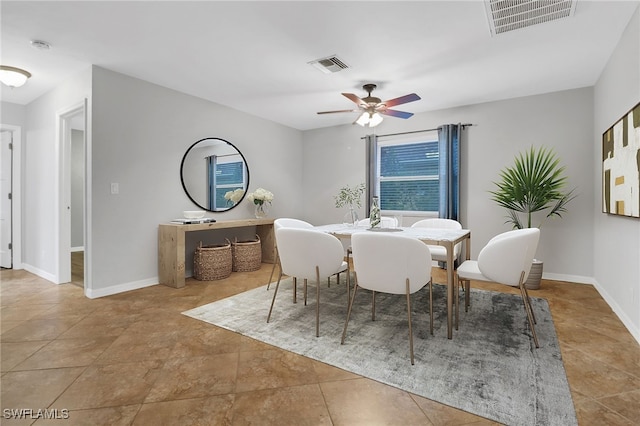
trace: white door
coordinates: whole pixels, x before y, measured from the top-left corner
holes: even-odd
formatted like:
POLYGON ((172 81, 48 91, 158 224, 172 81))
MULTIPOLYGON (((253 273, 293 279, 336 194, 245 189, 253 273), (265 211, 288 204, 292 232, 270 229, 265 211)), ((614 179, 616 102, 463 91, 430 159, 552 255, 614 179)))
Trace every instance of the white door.
POLYGON ((11 198, 12 192, 12 132, 4 130, 0 132, 1 137, 0 160, 0 182, 1 180, 0 200, 0 266, 4 268, 12 268, 12 202, 11 198))

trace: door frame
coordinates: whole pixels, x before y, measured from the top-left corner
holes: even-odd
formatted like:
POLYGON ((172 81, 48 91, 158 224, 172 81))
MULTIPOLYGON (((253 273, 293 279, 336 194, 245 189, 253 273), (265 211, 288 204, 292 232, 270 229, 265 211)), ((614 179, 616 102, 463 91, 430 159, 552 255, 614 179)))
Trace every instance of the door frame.
POLYGON ((22 180, 21 176, 22 164, 22 127, 13 125, 0 124, 0 129, 4 131, 8 131, 12 132, 12 142, 13 146, 12 153, 12 173, 11 177, 12 181, 12 248, 12 269, 23 269, 22 262, 22 207, 21 186, 22 180))
POLYGON ((85 147, 85 156, 84 191, 85 197, 83 205, 85 257, 84 262, 84 280, 85 294, 87 287, 87 252, 88 248, 87 233, 87 141, 87 98, 82 101, 62 110, 57 113, 57 145, 56 143, 58 166, 56 190, 57 190, 56 199, 57 205, 55 211, 57 216, 55 222, 58 228, 56 233, 57 243, 56 257, 57 269, 56 280, 57 284, 67 283, 71 281, 71 222, 70 218, 71 178, 71 124, 72 118, 79 114, 83 114, 84 128, 83 142, 85 147))

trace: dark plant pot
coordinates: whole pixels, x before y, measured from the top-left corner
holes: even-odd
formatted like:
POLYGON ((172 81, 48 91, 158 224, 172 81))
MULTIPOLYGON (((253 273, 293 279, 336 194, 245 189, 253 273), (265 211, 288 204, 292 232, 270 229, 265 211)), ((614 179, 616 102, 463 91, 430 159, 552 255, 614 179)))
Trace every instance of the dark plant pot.
POLYGON ((539 289, 543 271, 543 262, 534 258, 532 265, 529 275, 525 283, 525 287, 528 289, 533 290, 539 289))

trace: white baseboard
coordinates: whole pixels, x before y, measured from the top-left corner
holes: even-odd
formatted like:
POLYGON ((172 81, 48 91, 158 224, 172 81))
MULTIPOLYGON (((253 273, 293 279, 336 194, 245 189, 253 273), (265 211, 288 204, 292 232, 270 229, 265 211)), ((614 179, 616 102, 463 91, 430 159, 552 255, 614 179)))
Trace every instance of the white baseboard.
POLYGON ((595 282, 594 286, 599 293, 605 301, 623 323, 627 329, 640 345, 640 329, 636 328, 632 321, 620 307, 616 301, 601 287, 599 283, 595 282))
POLYGON ((84 251, 84 246, 80 246, 78 247, 73 247, 69 250, 72 252, 77 252, 84 251))
POLYGON ((631 320, 620 307, 617 303, 599 284, 593 277, 589 277, 563 274, 547 273, 543 273, 543 279, 558 281, 565 281, 575 283, 592 285, 611 308, 619 319, 621 320, 634 339, 640 343, 640 329, 636 328, 631 320))
POLYGON ((85 288, 85 296, 92 299, 103 297, 125 292, 139 289, 152 286, 154 285, 158 285, 159 281, 158 277, 132 282, 120 284, 99 289, 95 289, 85 288))
POLYGON ((57 282, 56 281, 55 275, 52 274, 35 267, 26 263, 22 263, 22 265, 23 269, 38 276, 55 284, 61 284, 57 282))
POLYGON ((596 284, 595 279, 592 277, 581 276, 575 275, 562 274, 552 273, 547 273, 543 272, 542 279, 557 281, 565 281, 574 283, 594 285, 596 284))

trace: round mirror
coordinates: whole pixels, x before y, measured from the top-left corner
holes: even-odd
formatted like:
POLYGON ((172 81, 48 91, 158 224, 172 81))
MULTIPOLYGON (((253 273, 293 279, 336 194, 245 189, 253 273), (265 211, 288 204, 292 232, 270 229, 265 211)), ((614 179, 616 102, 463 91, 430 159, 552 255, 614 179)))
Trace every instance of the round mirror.
POLYGON ((196 142, 186 151, 181 164, 181 179, 182 185, 188 197, 201 209, 215 212, 226 211, 238 205, 245 195, 249 184, 249 171, 244 157, 234 145, 224 139, 216 138, 205 138, 196 142))

